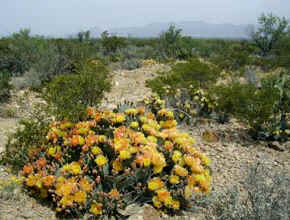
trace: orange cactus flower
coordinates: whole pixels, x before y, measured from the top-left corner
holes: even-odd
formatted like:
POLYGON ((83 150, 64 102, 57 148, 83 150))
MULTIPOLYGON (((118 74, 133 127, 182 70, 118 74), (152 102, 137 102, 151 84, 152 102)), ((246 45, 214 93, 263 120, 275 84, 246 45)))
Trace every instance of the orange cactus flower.
POLYGON ((89 116, 93 116, 94 112, 94 109, 89 107, 88 109, 87 107, 87 115, 89 116))
POLYGON ((97 141, 97 135, 90 134, 92 135, 88 135, 85 140, 87 146, 91 146, 95 144, 97 141))
POLYGON ((139 115, 144 115, 145 113, 145 107, 143 106, 139 107, 138 106, 137 111, 139 115))
POLYGON ((51 175, 49 176, 44 177, 41 179, 43 184, 45 185, 43 186, 49 187, 53 185, 55 181, 55 177, 51 175))
POLYGON ((23 169, 25 175, 31 174, 33 171, 33 167, 30 165, 25 165, 23 169))
POLYGON ((170 192, 168 191, 164 188, 157 190, 157 195, 159 200, 162 202, 168 201, 171 197, 170 192))
POLYGON ((79 140, 78 136, 74 135, 71 140, 71 144, 73 147, 78 145, 79 144, 79 140))
POLYGON ((41 158, 36 161, 36 165, 38 169, 42 169, 46 164, 47 162, 45 158, 41 158))
POLYGON ((109 197, 112 199, 119 200, 120 198, 120 194, 117 189, 112 189, 109 193, 109 197))
POLYGON ((144 158, 145 160, 144 155, 138 155, 135 160, 137 165, 139 165, 141 168, 143 166, 144 160, 144 158))

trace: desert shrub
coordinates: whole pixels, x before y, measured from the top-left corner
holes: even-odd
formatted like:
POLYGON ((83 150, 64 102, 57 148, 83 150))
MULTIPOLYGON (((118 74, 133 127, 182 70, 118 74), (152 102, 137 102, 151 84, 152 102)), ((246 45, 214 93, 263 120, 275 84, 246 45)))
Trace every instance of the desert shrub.
POLYGON ((9 73, 18 74, 22 74, 29 69, 35 60, 35 56, 37 53, 39 44, 41 43, 41 37, 31 37, 29 29, 23 29, 18 32, 13 34, 10 38, 4 38, 0 40, 0 71, 5 69, 9 71, 9 73))
POLYGON ((231 73, 244 73, 244 69, 246 65, 251 65, 252 61, 250 56, 250 52, 246 43, 241 44, 240 42, 239 44, 235 44, 231 45, 228 49, 224 50, 210 58, 210 61, 215 64, 221 69, 231 73))
POLYGON ((19 198, 19 192, 17 196, 17 194, 20 190, 22 185, 22 178, 19 178, 15 176, 11 176, 11 178, 3 180, 0 179, 0 198, 2 201, 9 200, 18 200, 19 198))
POLYGON ((123 48, 127 45, 126 44, 125 38, 112 35, 111 35, 106 31, 104 31, 101 35, 101 43, 104 50, 105 55, 112 54, 110 53, 115 53, 118 49, 123 48))
POLYGON ((275 66, 287 68, 289 70, 290 70, 290 66, 289 62, 290 56, 290 30, 289 33, 282 39, 281 40, 276 47, 274 51, 275 57, 276 58, 272 59, 273 61, 275 66))
POLYGON ((255 220, 257 219, 270 220, 274 219, 279 220, 289 219, 290 213, 290 198, 289 190, 290 178, 288 170, 275 170, 269 169, 266 165, 258 163, 249 168, 250 173, 246 176, 243 187, 245 192, 242 196, 241 190, 237 187, 228 187, 224 192, 216 193, 212 200, 207 205, 206 219, 240 220, 255 220))
POLYGON ((138 59, 146 59, 154 57, 154 52, 155 52, 153 48, 149 46, 138 47, 133 45, 128 44, 126 47, 118 49, 116 52, 122 61, 123 60, 135 58, 138 59))
POLYGON ((8 72, 0 72, 0 103, 3 103, 8 101, 10 97, 11 96, 10 91, 12 88, 12 87, 10 83, 10 76, 8 72))
POLYGON ((167 31, 162 33, 161 33, 156 46, 156 51, 158 54, 158 58, 161 60, 167 60, 171 58, 176 59, 185 60, 183 59, 188 59, 191 57, 192 53, 191 38, 189 37, 184 37, 181 35, 182 29, 177 29, 174 25, 170 25, 167 31))
POLYGON ((286 75, 278 77, 277 76, 271 77, 267 77, 262 80, 261 88, 257 88, 253 85, 247 84, 234 83, 230 85, 222 85, 215 88, 213 92, 216 96, 216 101, 218 105, 218 110, 233 115, 239 119, 246 122, 249 126, 249 131, 253 138, 257 139, 272 140, 272 139, 283 140, 289 138, 289 126, 287 123, 286 115, 289 114, 289 76, 286 75))
POLYGON ((221 116, 219 115, 214 115, 215 105, 214 99, 205 91, 201 89, 195 89, 191 87, 187 89, 178 89, 173 93, 170 92, 171 90, 169 86, 166 87, 167 94, 161 98, 158 94, 154 93, 149 97, 145 98, 142 102, 153 112, 157 112, 161 109, 165 107, 169 109, 174 112, 176 119, 179 123, 183 122, 189 124, 193 124, 198 117, 207 117, 207 118, 215 116, 221 116))
POLYGON ((14 172, 18 172, 20 168, 24 166, 27 161, 29 153, 29 148, 34 149, 40 149, 45 141, 45 136, 48 130, 49 123, 48 116, 43 110, 43 108, 36 108, 34 110, 29 118, 21 120, 18 125, 16 131, 13 133, 9 134, 7 143, 5 147, 5 151, 1 152, 0 163, 2 164, 10 166, 14 172))
POLYGON ((103 64, 84 61, 78 64, 76 68, 76 73, 74 74, 61 75, 55 78, 46 88, 43 93, 44 98, 52 108, 51 109, 52 113, 60 119, 64 119, 77 120, 82 117, 85 111, 88 106, 97 106, 100 102, 103 96, 105 91, 109 91, 111 87, 111 82, 110 75, 107 69, 103 64))
POLYGON ((92 108, 88 109, 87 119, 73 123, 66 121, 56 121, 51 123, 48 132, 41 137, 46 137, 46 143, 36 148, 27 146, 29 153, 21 175, 25 176, 24 185, 33 195, 53 202, 59 214, 68 214, 75 217, 87 211, 96 216, 114 216, 119 218, 124 217, 117 211, 133 203, 150 203, 158 209, 169 214, 177 214, 184 210, 192 210, 192 201, 196 201, 200 196, 205 195, 210 191, 211 174, 209 166, 210 162, 209 158, 203 154, 193 145, 194 139, 186 133, 182 133, 177 130, 173 112, 163 109, 155 115, 146 111, 144 107, 127 109, 123 112, 114 113, 109 111, 99 112, 92 108))
MULTIPOLYGON (((161 99, 165 100, 168 108, 174 109, 179 119, 189 122, 189 120, 197 116, 208 117, 213 112, 215 104, 211 95, 208 91, 215 83, 219 75, 219 71, 214 67, 201 61, 197 58, 193 58, 186 63, 178 63, 173 66, 171 72, 162 74, 154 79, 146 81, 147 86, 159 95, 161 99)), ((145 103, 154 101, 154 96, 152 101, 145 100, 145 103)))
POLYGON ((189 62, 173 64, 172 69, 169 73, 166 72, 155 78, 146 82, 147 86, 151 88, 154 92, 158 93, 162 97, 166 92, 166 86, 170 86, 173 93, 177 89, 183 88, 187 88, 192 87, 198 89, 198 88, 205 89, 209 87, 215 83, 219 75, 219 70, 215 67, 201 61, 197 58, 193 58, 188 61, 189 62))
POLYGON ((46 43, 41 46, 38 51, 36 55, 36 63, 32 64, 30 69, 24 73, 25 84, 33 88, 38 88, 44 84, 49 82, 56 76, 62 74, 68 73, 68 69, 70 64, 70 62, 65 55, 59 53, 58 48, 52 43, 46 40, 46 43))
POLYGON ((124 69, 129 70, 133 70, 141 67, 142 66, 142 62, 140 60, 133 58, 132 59, 128 59, 121 62, 121 68, 124 69))

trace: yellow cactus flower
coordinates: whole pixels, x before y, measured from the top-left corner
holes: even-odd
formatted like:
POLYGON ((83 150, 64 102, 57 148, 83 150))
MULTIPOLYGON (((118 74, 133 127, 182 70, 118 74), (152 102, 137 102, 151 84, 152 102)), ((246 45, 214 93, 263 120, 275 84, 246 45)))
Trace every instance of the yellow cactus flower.
POLYGON ((188 171, 184 168, 178 165, 175 165, 174 168, 175 173, 180 176, 183 177, 187 176, 188 175, 188 171))
POLYGON ((123 160, 130 159, 131 157, 131 153, 127 150, 121 150, 120 153, 120 159, 123 160))
POLYGON ((164 184, 160 178, 158 177, 156 177, 148 181, 148 189, 152 191, 155 191, 162 188, 164 185, 164 184))
POLYGON ((211 162, 211 161, 207 156, 202 154, 201 156, 201 160, 204 165, 206 166, 210 166, 211 162))
POLYGON ((98 142, 101 143, 106 143, 107 141, 107 137, 104 135, 99 135, 98 138, 98 142))
POLYGON ((138 149, 137 147, 131 147, 133 146, 129 147, 129 151, 132 155, 133 154, 137 153, 138 149))
POLYGON ((68 195, 63 197, 62 198, 59 202, 60 205, 64 208, 70 206, 74 205, 73 204, 74 198, 72 195, 68 195))
POLYGON ((96 216, 103 214, 102 213, 102 206, 104 206, 100 203, 94 203, 91 205, 90 212, 96 216))
POLYGON ((157 138, 153 136, 148 136, 147 139, 148 141, 153 143, 157 143, 157 138))
POLYGON ((121 113, 117 113, 115 116, 114 120, 112 121, 115 123, 121 123, 125 121, 126 120, 125 116, 121 113))
POLYGON ((153 169, 154 174, 156 174, 161 173, 164 167, 165 166, 154 166, 153 169))
POLYGON ((139 127, 139 123, 136 121, 134 121, 130 123, 130 127, 135 129, 139 127))
POLYGON ((174 163, 178 163, 182 156, 182 153, 179 151, 176 150, 173 152, 172 159, 174 163))
POLYGON ((151 158, 144 158, 143 163, 144 167, 149 167, 151 164, 151 158))
POLYGON ((137 109, 133 108, 130 108, 125 110, 125 114, 130 115, 136 115, 138 113, 137 109))
POLYGON ((86 193, 82 191, 80 191, 76 192, 73 196, 73 200, 78 203, 85 203, 86 201, 87 195, 86 193))
POLYGON ((174 117, 174 113, 170 111, 169 112, 168 111, 166 115, 169 119, 173 119, 174 117))
POLYGON ((117 159, 118 160, 114 160, 113 165, 113 169, 118 172, 119 172, 124 169, 123 168, 121 161, 117 159))
POLYGON ((85 192, 91 192, 93 188, 92 184, 90 184, 87 178, 82 178, 79 183, 80 189, 85 192))
POLYGON ((56 183, 64 183, 66 180, 64 176, 59 176, 61 177, 58 177, 56 181, 58 182, 56 183))
POLYGON ((142 123, 144 124, 148 122, 148 119, 144 116, 140 116, 139 119, 141 122, 142 123))
POLYGON ((26 180, 26 185, 30 187, 34 186, 35 185, 37 180, 35 176, 31 175, 30 174, 26 180))
POLYGON ((157 209, 158 207, 158 209, 162 207, 162 203, 159 201, 157 196, 154 196, 152 199, 153 204, 157 209))
POLYGON ((96 164, 100 167, 101 167, 107 164, 108 160, 105 156, 101 155, 98 155, 96 159, 95 160, 96 164))
POLYGON ((70 166, 70 172, 74 175, 78 175, 82 173, 81 167, 79 163, 77 162, 72 162, 70 166))
POLYGON ((95 146, 91 148, 92 153, 95 155, 103 154, 102 153, 102 152, 101 148, 97 147, 99 146, 95 146))
POLYGON ((48 155, 50 156, 54 156, 56 153, 56 148, 54 147, 50 147, 47 152, 48 155))
POLYGON ((170 175, 169 180, 170 183, 173 184, 179 184, 180 180, 179 182, 179 176, 175 175, 170 175))
POLYGON ((180 202, 178 200, 174 200, 172 203, 172 208, 175 210, 179 210, 180 208, 180 202))

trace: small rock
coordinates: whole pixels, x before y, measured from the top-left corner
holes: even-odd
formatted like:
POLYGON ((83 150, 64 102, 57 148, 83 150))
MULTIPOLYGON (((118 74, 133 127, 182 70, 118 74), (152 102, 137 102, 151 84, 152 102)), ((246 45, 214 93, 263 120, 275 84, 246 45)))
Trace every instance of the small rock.
POLYGON ((285 151, 284 147, 282 145, 281 146, 279 142, 275 141, 275 142, 268 143, 268 147, 277 151, 283 152, 284 151, 285 151))
POLYGON ((133 203, 135 204, 132 204, 126 207, 125 210, 119 209, 118 212, 123 215, 126 216, 131 216, 137 214, 141 209, 142 211, 142 207, 137 204, 133 203))
POLYGON ((133 215, 132 215, 127 219, 130 220, 161 220, 159 214, 156 209, 155 209, 151 206, 147 204, 145 204, 139 212, 133 215))
POLYGON ((203 132, 202 136, 203 140, 207 141, 208 142, 218 142, 219 140, 217 135, 213 132, 209 131, 204 131, 206 132, 203 132))

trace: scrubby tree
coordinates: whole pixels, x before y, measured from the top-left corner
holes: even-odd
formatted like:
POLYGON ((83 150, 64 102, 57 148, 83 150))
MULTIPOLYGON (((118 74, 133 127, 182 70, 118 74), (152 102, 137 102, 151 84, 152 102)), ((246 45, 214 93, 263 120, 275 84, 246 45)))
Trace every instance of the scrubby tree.
POLYGON ((285 17, 281 18, 270 13, 271 14, 263 14, 258 18, 258 22, 259 26, 257 29, 253 28, 254 29, 250 31, 250 35, 252 39, 256 45, 261 51, 262 52, 262 56, 267 56, 271 51, 279 40, 281 40, 286 33, 288 25, 288 22, 285 17))
POLYGON ((159 41, 159 45, 161 49, 165 54, 166 56, 171 57, 177 57, 179 52, 181 48, 181 44, 182 34, 181 36, 182 29, 178 29, 174 26, 176 25, 170 25, 169 29, 165 32, 161 33, 159 41))
POLYGON ((105 54, 115 53, 118 49, 123 48, 127 45, 126 44, 125 38, 121 37, 115 36, 110 35, 108 31, 104 31, 101 35, 101 42, 104 49, 105 54))

